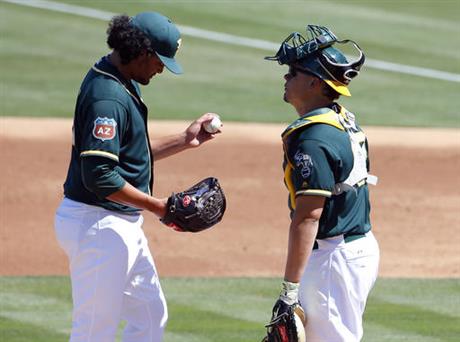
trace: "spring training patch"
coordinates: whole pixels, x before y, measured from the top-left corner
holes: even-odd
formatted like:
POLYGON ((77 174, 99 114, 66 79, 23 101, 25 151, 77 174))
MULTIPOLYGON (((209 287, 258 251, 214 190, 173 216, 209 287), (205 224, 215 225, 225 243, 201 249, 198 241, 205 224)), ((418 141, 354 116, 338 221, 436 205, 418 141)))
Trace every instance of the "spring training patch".
POLYGON ((310 176, 313 164, 311 157, 307 154, 302 153, 299 149, 295 155, 294 157, 295 161, 297 167, 301 168, 300 172, 302 176, 304 179, 309 177, 310 176))
POLYGON ((94 122, 93 135, 96 138, 103 141, 108 140, 110 140, 114 138, 116 134, 116 129, 117 123, 115 119, 111 119, 106 117, 97 117, 94 122))

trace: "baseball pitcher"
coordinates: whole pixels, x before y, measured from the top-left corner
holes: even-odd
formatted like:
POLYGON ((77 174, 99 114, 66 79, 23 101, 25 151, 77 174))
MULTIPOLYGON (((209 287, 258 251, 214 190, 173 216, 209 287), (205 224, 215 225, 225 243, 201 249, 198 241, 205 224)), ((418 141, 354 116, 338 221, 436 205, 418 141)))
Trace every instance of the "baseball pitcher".
POLYGON ((209 228, 220 221, 225 210, 225 198, 217 178, 209 177, 189 189, 166 198, 152 196, 154 162, 187 149, 198 146, 215 137, 220 130, 213 133, 206 132, 204 126, 216 116, 210 113, 203 114, 181 133, 151 141, 148 131, 148 110, 141 96, 139 84, 147 85, 152 77, 163 72, 164 67, 177 75, 183 71, 175 57, 181 42, 180 33, 170 19, 156 12, 144 12, 132 17, 124 15, 116 16, 110 21, 107 42, 112 52, 98 61, 88 72, 81 85, 76 103, 73 125, 73 141, 70 163, 64 187, 64 198, 56 212, 55 227, 57 240, 69 257, 73 304, 71 342, 114 342, 120 320, 127 321, 123 334, 123 341, 150 342, 162 341, 168 315, 166 302, 152 255, 142 228, 143 221, 142 210, 151 212, 169 226, 179 231, 197 232, 209 228))

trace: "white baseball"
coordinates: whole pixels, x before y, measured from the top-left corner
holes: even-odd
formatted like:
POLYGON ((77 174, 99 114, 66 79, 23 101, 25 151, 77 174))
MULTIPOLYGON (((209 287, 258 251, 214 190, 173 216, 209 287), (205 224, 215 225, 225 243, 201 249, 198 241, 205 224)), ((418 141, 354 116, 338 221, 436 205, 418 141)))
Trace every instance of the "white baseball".
POLYGON ((215 115, 212 120, 205 123, 204 122, 203 128, 204 126, 205 131, 212 134, 217 132, 222 126, 222 121, 221 121, 219 116, 215 115))

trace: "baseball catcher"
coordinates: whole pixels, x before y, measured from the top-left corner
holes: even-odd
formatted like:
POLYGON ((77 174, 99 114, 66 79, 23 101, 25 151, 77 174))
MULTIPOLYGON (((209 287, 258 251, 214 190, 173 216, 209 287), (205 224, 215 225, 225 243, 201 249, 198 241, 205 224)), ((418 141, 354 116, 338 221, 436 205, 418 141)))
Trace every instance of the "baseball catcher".
POLYGON ((297 289, 295 284, 285 281, 283 284, 283 289, 278 300, 275 304, 273 308, 271 320, 266 326, 267 330, 267 335, 262 340, 262 342, 305 342, 305 328, 306 320, 304 311, 296 299, 297 289))
POLYGON ((199 232, 209 228, 221 221, 226 208, 226 199, 223 191, 217 179, 209 176, 185 191, 178 193, 172 193, 167 202, 167 211, 165 216, 160 220, 166 225, 178 231, 187 232, 199 232))
POLYGON ((267 341, 299 341, 291 332, 293 307, 299 302, 305 311, 308 322, 305 326, 305 337, 310 341, 360 341, 363 335, 363 314, 368 296, 377 278, 380 253, 378 243, 371 230, 369 184, 376 184, 377 177, 369 175, 369 147, 366 135, 359 125, 354 114, 337 102, 340 96, 351 96, 349 85, 360 73, 365 60, 365 55, 357 43, 349 39, 341 40, 326 27, 317 25, 306 25, 306 35, 296 32, 292 33, 282 42, 277 54, 265 58, 288 68, 281 77, 284 87, 283 100, 293 106, 297 118, 282 132, 284 181, 289 194, 288 205, 291 220, 289 225, 287 253, 283 287, 288 295, 282 293, 275 306, 267 337, 267 341), (276 319, 286 311, 285 319, 276 319), (359 267, 353 262, 359 258, 359 267))

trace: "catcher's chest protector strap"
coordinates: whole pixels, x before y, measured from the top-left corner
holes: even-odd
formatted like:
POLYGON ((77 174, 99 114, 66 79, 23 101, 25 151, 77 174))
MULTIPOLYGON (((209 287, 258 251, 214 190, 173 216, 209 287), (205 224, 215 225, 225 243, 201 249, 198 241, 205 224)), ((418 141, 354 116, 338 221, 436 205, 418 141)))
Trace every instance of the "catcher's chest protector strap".
POLYGON ((377 177, 368 173, 368 157, 366 137, 363 131, 356 126, 354 114, 348 111, 343 107, 340 107, 340 112, 336 115, 337 119, 348 134, 350 140, 354 163, 353 162, 353 167, 349 175, 345 181, 336 184, 334 188, 333 194, 338 195, 345 191, 353 190, 356 191, 356 188, 366 184, 376 185, 378 180, 377 177))

